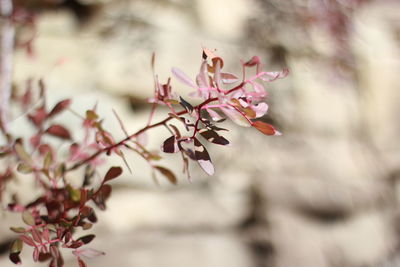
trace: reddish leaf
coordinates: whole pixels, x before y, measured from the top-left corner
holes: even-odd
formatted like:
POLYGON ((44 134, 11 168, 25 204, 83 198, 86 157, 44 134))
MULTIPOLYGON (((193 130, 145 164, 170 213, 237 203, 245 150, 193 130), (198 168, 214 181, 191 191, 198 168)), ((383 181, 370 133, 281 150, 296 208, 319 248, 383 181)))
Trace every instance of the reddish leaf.
POLYGON ((254 121, 256 122, 252 122, 252 126, 254 127, 261 132, 266 135, 281 135, 281 133, 275 129, 272 125, 265 123, 261 121, 254 121))
POLYGON ((39 255, 40 253, 38 248, 36 247, 33 252, 33 259, 36 263, 39 259, 39 255))
POLYGON ((23 263, 22 262, 19 256, 20 253, 10 253, 9 255, 9 259, 15 264, 19 265, 23 263))
POLYGON ((46 134, 47 133, 54 136, 58 137, 62 139, 71 139, 71 136, 69 131, 64 127, 60 125, 56 124, 55 124, 51 126, 46 130, 46 134))
POLYGON ((38 243, 42 243, 41 232, 38 230, 34 228, 31 231, 32 236, 34 240, 38 243))
POLYGON ((245 63, 244 62, 244 66, 250 67, 260 64, 260 58, 257 56, 253 56, 250 60, 245 63))
POLYGON ((77 258, 79 266, 80 267, 87 267, 86 263, 79 257, 77 258))
POLYGON ((41 141, 42 134, 41 133, 37 133, 39 134, 33 135, 30 139, 30 144, 33 145, 31 146, 35 148, 39 146, 41 141))
POLYGON ((108 181, 116 178, 122 174, 122 168, 120 167, 111 167, 108 171, 104 178, 103 183, 107 182, 108 181))
POLYGON ((175 185, 177 184, 177 179, 173 172, 166 168, 161 166, 155 166, 153 167, 166 177, 169 181, 170 182, 175 185))
POLYGON ((72 99, 66 99, 57 103, 50 112, 48 116, 49 117, 56 116, 54 115, 58 114, 70 106, 71 100, 72 99))
MULTIPOLYGON (((105 210, 106 207, 105 202, 109 197, 111 194, 112 189, 110 185, 106 184, 104 186, 103 184, 95 196, 93 200, 94 200, 96 204, 101 210, 105 210)), ((88 219, 92 222, 94 221, 89 217, 88 219)))
POLYGON ((177 141, 175 137, 176 136, 172 136, 166 139, 161 147, 161 150, 166 153, 175 153, 179 151, 180 151, 180 149, 177 141))
POLYGON ((206 149, 197 139, 198 138, 194 138, 195 153, 195 157, 200 166, 207 174, 212 175, 214 174, 214 167, 212 163, 209 155, 206 149))
POLYGON ((201 136, 210 142, 215 144, 222 145, 228 145, 229 143, 229 141, 223 137, 217 134, 215 131, 211 130, 207 130, 199 133, 203 135, 201 136))
POLYGON ((77 239, 77 241, 81 241, 85 244, 87 244, 91 242, 95 237, 95 235, 91 234, 89 235, 83 236, 77 239))
POLYGON ((44 107, 43 106, 36 109, 34 114, 29 114, 28 117, 31 122, 36 126, 38 127, 42 125, 42 123, 46 120, 47 116, 47 113, 44 107))

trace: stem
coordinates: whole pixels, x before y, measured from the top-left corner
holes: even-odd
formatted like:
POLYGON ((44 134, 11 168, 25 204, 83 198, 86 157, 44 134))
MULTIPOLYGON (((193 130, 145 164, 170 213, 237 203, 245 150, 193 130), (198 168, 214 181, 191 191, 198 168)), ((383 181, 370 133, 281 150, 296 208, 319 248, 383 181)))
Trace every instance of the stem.
MULTIPOLYGON (((148 125, 134 133, 128 136, 119 142, 104 148, 94 153, 90 156, 78 162, 65 170, 67 172, 75 170, 88 163, 102 154, 115 148, 119 147, 123 145, 130 140, 138 136, 144 132, 151 129, 162 125, 166 125, 166 123, 174 117, 168 117, 163 120, 153 124, 148 125)), ((218 100, 218 96, 214 98, 210 98, 206 100, 193 108, 196 109, 200 112, 200 110, 210 103, 218 100)), ((242 82, 242 83, 228 91, 227 94, 231 93, 243 87, 246 82, 242 82)), ((183 110, 175 114, 179 116, 189 113, 187 110, 183 110)), ((196 123, 198 124, 198 120, 196 123)))
POLYGON ((12 0, 0 0, 0 19, 1 23, 0 28, 0 128, 3 133, 7 133, 8 128, 7 123, 8 125, 9 102, 11 94, 12 82, 13 56, 15 30, 11 18, 13 7, 12 0))

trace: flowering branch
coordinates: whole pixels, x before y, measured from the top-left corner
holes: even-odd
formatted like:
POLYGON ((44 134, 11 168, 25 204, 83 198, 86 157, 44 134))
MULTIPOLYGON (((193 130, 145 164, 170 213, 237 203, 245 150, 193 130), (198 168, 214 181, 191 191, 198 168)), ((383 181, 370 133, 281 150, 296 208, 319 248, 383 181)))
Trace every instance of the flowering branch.
MULTIPOLYGON (((81 247, 91 242, 96 236, 92 234, 74 238, 76 228, 81 227, 84 231, 89 229, 98 221, 91 203, 103 211, 106 207, 106 200, 110 197, 112 190, 110 181, 122 175, 122 168, 116 166, 110 168, 98 186, 91 181, 97 166, 104 162, 102 155, 117 155, 128 165, 124 155, 125 150, 133 151, 145 159, 152 168, 153 174, 158 173, 174 184, 178 183, 175 174, 167 168, 156 163, 162 157, 156 152, 149 151, 141 137, 151 129, 161 126, 166 127, 172 135, 161 144, 161 151, 168 153, 180 153, 183 161, 183 171, 189 177, 189 161, 195 161, 207 174, 212 175, 215 171, 209 154, 201 139, 217 145, 225 146, 230 142, 219 133, 228 130, 217 125, 228 118, 240 126, 253 127, 267 135, 281 135, 274 127, 257 119, 265 115, 268 108, 265 98, 267 94, 260 81, 270 82, 286 76, 289 71, 275 72, 261 72, 262 64, 257 56, 242 64, 243 70, 241 82, 234 74, 222 72, 224 61, 209 50, 204 48, 201 66, 194 83, 187 75, 177 68, 172 68, 172 73, 180 82, 195 89, 191 96, 203 99, 199 105, 193 105, 173 91, 170 77, 164 85, 158 81, 158 76, 154 75, 154 96, 148 100, 152 105, 147 125, 133 134, 129 134, 118 115, 114 113, 125 135, 121 141, 115 141, 111 132, 104 129, 102 119, 96 114, 96 106, 86 111, 86 116, 79 116, 82 120, 84 135, 82 143, 74 140, 73 135, 65 126, 53 122, 53 118, 70 109, 71 99, 61 100, 49 110, 46 104, 46 87, 43 81, 39 81, 40 92, 38 99, 34 99, 29 82, 25 92, 12 98, 26 111, 28 121, 34 126, 35 131, 28 141, 10 136, 9 142, 0 147, 0 154, 8 159, 10 166, 5 173, 0 173, 0 182, 22 173, 32 175, 43 190, 43 194, 28 204, 21 204, 16 197, 8 206, 8 210, 21 213, 26 227, 12 227, 11 230, 19 234, 19 238, 13 243, 10 253, 10 260, 17 264, 21 262, 20 255, 23 243, 34 248, 33 257, 34 261, 50 261, 50 267, 63 265, 63 258, 59 248, 71 249, 80 267, 87 266, 82 257, 89 258, 105 254, 94 249, 81 247), (47 140, 50 136, 64 142, 70 142, 68 158, 56 152, 47 140), (85 168, 81 187, 74 187, 68 180, 68 174, 80 168, 85 168), (157 107, 162 105, 169 109, 168 116, 159 122, 151 123, 157 107), (255 67, 256 74, 246 79, 248 69, 255 67), (174 122, 184 126, 184 130, 180 130, 174 122), (32 103, 40 103, 31 109, 32 103), (12 164, 18 165, 15 172, 12 164)), ((152 56, 152 67, 154 72, 154 55, 152 56)))

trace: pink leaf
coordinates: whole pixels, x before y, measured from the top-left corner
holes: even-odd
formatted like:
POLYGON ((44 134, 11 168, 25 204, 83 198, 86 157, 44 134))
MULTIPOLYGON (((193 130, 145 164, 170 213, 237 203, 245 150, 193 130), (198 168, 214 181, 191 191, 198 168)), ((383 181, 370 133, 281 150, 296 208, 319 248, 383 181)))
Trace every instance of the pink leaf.
POLYGON ((100 256, 105 255, 105 253, 91 248, 85 248, 81 249, 77 249, 72 252, 75 256, 79 257, 83 256, 89 258, 94 258, 100 256))
POLYGON ((234 109, 229 107, 229 108, 222 107, 220 108, 229 119, 240 126, 246 127, 250 127, 251 126, 249 122, 241 113, 234 109))
POLYGON ((267 113, 268 109, 268 105, 266 103, 262 102, 256 105, 251 106, 252 110, 256 112, 256 116, 254 117, 258 118, 263 116, 267 113))
POLYGON ((264 72, 262 76, 260 78, 265 81, 271 82, 275 80, 284 78, 289 74, 289 70, 287 67, 280 72, 264 72))
POLYGON ((34 250, 33 254, 33 258, 36 263, 39 259, 39 253, 40 253, 38 248, 36 247, 34 250))
POLYGON ((50 112, 48 116, 49 117, 51 117, 61 112, 67 108, 68 108, 71 102, 71 100, 69 99, 65 99, 65 100, 58 102, 53 108, 50 112))
POLYGON ((51 126, 46 130, 46 134, 47 133, 54 136, 58 137, 62 139, 71 139, 71 136, 69 131, 64 127, 60 125, 56 124, 55 124, 51 126))
POLYGON ((221 88, 222 79, 221 76, 221 61, 219 60, 217 60, 215 64, 215 67, 214 78, 217 88, 221 88))
POLYGON ((172 68, 171 70, 175 77, 180 81, 185 84, 189 86, 189 87, 196 88, 196 86, 192 80, 184 73, 179 69, 177 68, 172 68))
POLYGON ((250 83, 252 84, 254 91, 255 92, 257 97, 263 97, 267 96, 267 91, 266 93, 264 86, 262 84, 255 82, 250 83))
POLYGON ((204 88, 208 88, 209 86, 208 72, 207 67, 207 61, 203 60, 199 73, 196 77, 196 82, 199 87, 204 88))
POLYGON ((251 67, 257 65, 261 64, 260 63, 260 58, 257 56, 253 56, 250 60, 245 63, 244 62, 244 66, 251 67))
POLYGON ((30 237, 26 235, 20 235, 19 238, 25 243, 30 246, 35 246, 35 242, 30 237))
POLYGON ((238 81, 238 77, 233 74, 229 73, 221 73, 222 82, 225 84, 229 84, 234 83, 238 81))

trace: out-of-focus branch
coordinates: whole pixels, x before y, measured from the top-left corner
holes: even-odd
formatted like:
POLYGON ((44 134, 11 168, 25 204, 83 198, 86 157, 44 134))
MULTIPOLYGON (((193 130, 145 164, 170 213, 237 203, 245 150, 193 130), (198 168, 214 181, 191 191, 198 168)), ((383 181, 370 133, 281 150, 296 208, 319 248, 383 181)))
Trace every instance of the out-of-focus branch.
POLYGON ((0 68, 0 127, 3 133, 7 133, 7 127, 9 108, 9 102, 11 93, 12 81, 13 58, 14 42, 14 37, 15 31, 11 17, 13 8, 12 0, 0 0, 0 68))

